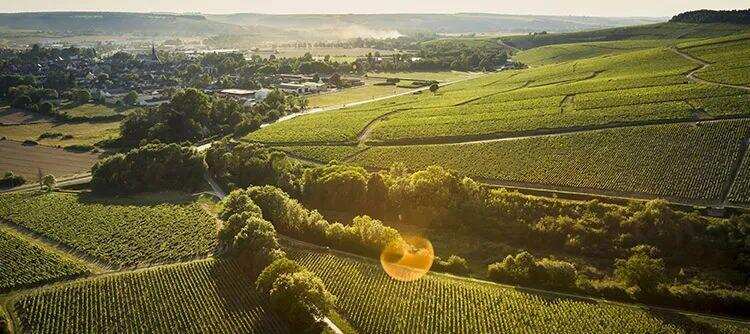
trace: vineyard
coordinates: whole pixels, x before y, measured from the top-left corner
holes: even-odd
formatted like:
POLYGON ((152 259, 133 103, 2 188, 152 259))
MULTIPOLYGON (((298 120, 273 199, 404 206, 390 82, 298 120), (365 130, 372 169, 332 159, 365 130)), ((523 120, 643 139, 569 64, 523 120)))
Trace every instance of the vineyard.
MULTIPOLYGON (((747 91, 708 83, 690 83, 685 74, 701 66, 665 47, 676 40, 606 42, 572 46, 554 46, 522 52, 518 57, 523 60, 526 52, 533 53, 529 59, 548 59, 559 49, 576 53, 590 54, 578 49, 602 49, 601 54, 559 62, 547 62, 540 60, 544 65, 523 70, 495 73, 442 88, 438 92, 401 96, 360 106, 304 116, 267 127, 248 136, 248 140, 273 143, 352 143, 356 141, 377 144, 437 142, 467 138, 506 137, 544 131, 605 127, 614 124, 640 125, 690 120, 697 116, 720 117, 747 115, 747 91)), ((748 59, 745 40, 727 42, 721 38, 712 43, 686 49, 712 61, 730 56, 736 59, 748 59)), ((741 77, 748 74, 746 60, 736 60, 722 65, 712 65, 708 70, 731 71, 741 77)), ((726 77, 728 73, 722 72, 715 75, 726 77)), ((702 75, 710 75, 708 71, 698 71, 702 75)))
POLYGON ((35 246, 8 232, 0 229, 0 253, 2 253, 2 261, 0 265, 0 292, 61 280, 72 278, 88 274, 88 270, 83 266, 64 259, 48 251, 35 246))
POLYGON ((655 195, 689 199, 719 201, 724 183, 729 182, 731 166, 738 157, 740 145, 750 134, 750 122, 742 120, 704 123, 691 123, 624 128, 551 136, 546 136, 465 144, 399 146, 373 147, 353 157, 353 163, 369 167, 387 168, 394 162, 403 162, 408 169, 417 170, 432 165, 441 165, 480 179, 526 183, 537 185, 573 187, 655 195))
POLYGON ((479 281, 472 281, 430 274, 417 281, 408 283, 392 280, 375 262, 335 255, 328 252, 296 248, 289 248, 290 256, 318 274, 332 292, 338 296, 338 309, 361 333, 683 333, 704 332, 729 333, 750 333, 750 328, 728 322, 715 323, 699 318, 596 301, 580 299, 514 289, 479 281))
POLYGON ((357 153, 363 149, 355 146, 295 146, 293 147, 280 147, 279 149, 296 157, 302 157, 326 163, 333 161, 343 162, 348 157, 357 153))
POLYGON ((738 173, 728 195, 728 201, 733 203, 746 204, 744 205, 750 204, 750 150, 746 150, 742 163, 739 167, 738 173))
POLYGON ((685 51, 695 57, 711 63, 709 67, 697 73, 698 77, 706 80, 738 85, 745 85, 750 84, 750 43, 748 43, 749 35, 740 35, 745 38, 734 41, 728 41, 721 43, 698 46, 687 48, 685 51))
POLYGON ((145 333, 208 333, 287 333, 288 329, 281 320, 267 309, 262 297, 252 287, 252 281, 244 278, 238 264, 210 259, 175 265, 80 280, 65 284, 41 289, 16 297, 12 307, 19 320, 20 332, 47 333, 145 333))
POLYGON ((0 195, 0 217, 13 223, 57 242, 61 242, 75 251, 91 256, 99 261, 116 267, 173 262, 210 254, 216 245, 216 224, 214 219, 197 204, 191 202, 172 204, 157 204, 135 198, 129 199, 99 199, 86 194, 53 193, 17 193, 0 195))

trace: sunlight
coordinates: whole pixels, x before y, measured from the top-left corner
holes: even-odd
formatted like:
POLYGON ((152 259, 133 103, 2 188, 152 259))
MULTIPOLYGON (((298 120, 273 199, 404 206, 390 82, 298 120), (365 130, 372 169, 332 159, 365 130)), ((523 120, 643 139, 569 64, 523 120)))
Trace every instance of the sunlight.
POLYGON ((416 236, 409 236, 394 241, 385 248, 381 254, 380 259, 381 264, 385 272, 391 277, 396 280, 407 282, 417 280, 425 275, 429 270, 432 265, 434 258, 434 250, 430 241, 424 238, 416 236))

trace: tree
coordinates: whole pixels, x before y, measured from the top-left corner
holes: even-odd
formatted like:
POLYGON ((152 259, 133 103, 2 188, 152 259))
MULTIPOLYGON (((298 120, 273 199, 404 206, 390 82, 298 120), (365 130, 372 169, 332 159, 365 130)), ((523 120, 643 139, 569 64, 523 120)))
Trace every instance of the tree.
POLYGON ((30 97, 26 95, 20 95, 15 98, 12 103, 12 107, 20 109, 25 109, 29 108, 32 103, 32 101, 30 97))
POLYGON ((53 113, 54 109, 54 107, 52 103, 48 101, 45 101, 40 104, 39 105, 39 112, 46 115, 50 115, 53 113))
POLYGON ((653 258, 648 254, 644 252, 638 252, 630 257, 626 260, 621 259, 617 259, 615 263, 615 276, 629 286, 634 286, 638 287, 643 291, 651 292, 655 290, 657 286, 665 280, 665 267, 662 259, 653 258))
POLYGON ((269 293, 271 307, 279 314, 283 314, 293 329, 305 332, 315 330, 321 327, 321 321, 331 310, 335 301, 335 297, 331 293, 326 290, 325 286, 321 280, 311 272, 305 270, 290 274, 282 275, 276 279, 269 293))
POLYGON ((126 105, 131 106, 135 105, 138 101, 138 96, 137 92, 133 91, 131 91, 123 97, 123 103, 126 105))
POLYGON ((42 188, 47 190, 50 191, 55 187, 56 183, 57 182, 55 177, 51 174, 47 174, 42 178, 41 183, 42 188))

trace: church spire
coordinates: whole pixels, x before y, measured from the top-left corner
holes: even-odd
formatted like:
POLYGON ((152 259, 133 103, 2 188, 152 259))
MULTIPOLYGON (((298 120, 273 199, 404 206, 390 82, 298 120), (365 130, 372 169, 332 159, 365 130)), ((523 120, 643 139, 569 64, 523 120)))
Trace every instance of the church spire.
POLYGON ((152 46, 151 60, 157 62, 159 61, 157 53, 155 49, 155 47, 153 43, 152 46))

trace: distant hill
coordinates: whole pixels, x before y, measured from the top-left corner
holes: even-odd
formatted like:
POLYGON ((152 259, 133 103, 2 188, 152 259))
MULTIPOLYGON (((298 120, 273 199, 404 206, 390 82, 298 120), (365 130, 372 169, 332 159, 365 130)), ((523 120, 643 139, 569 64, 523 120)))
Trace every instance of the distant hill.
POLYGON ((0 13, 0 29, 27 30, 89 34, 137 34, 160 35, 178 35, 182 36, 220 34, 241 32, 246 29, 234 25, 208 20, 202 15, 185 15, 133 13, 97 12, 41 12, 37 13, 0 13))
POLYGON ((698 23, 723 23, 746 24, 750 24, 750 9, 740 10, 707 10, 699 10, 686 12, 676 15, 669 22, 698 23))
POLYGON ((247 26, 266 26, 290 30, 347 28, 380 31, 396 31, 403 34, 418 31, 430 31, 444 33, 474 33, 507 32, 523 33, 539 31, 565 32, 654 23, 664 21, 657 18, 617 18, 558 16, 510 15, 475 13, 439 14, 320 14, 308 15, 304 14, 276 15, 245 13, 241 14, 217 15, 206 15, 208 19, 224 23, 247 26))

